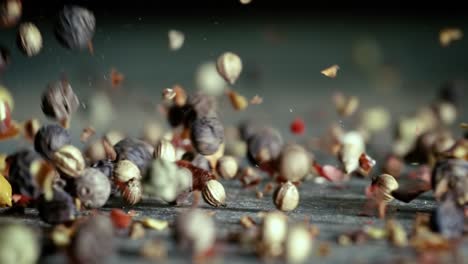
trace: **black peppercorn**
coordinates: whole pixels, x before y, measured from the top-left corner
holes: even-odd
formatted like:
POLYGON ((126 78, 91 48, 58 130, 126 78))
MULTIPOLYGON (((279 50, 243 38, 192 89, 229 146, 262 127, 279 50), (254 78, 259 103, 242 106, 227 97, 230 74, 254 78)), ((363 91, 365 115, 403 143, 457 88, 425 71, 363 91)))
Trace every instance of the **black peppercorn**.
POLYGON ((42 102, 41 106, 43 111, 45 115, 58 121, 64 121, 70 119, 70 116, 78 109, 79 105, 79 101, 70 84, 67 81, 63 80, 49 84, 46 90, 42 96, 42 102))
POLYGON ((10 52, 4 47, 0 47, 0 74, 7 68, 10 63, 10 52))
POLYGON ((34 142, 34 146, 35 150, 45 158, 49 160, 52 160, 54 152, 63 146, 71 143, 71 137, 68 131, 62 127, 53 123, 52 125, 46 125, 42 127, 36 134, 34 142))
POLYGON ((258 130, 249 138, 248 143, 248 157, 251 162, 255 164, 260 164, 271 161, 276 160, 279 156, 281 152, 283 144, 283 140, 280 133, 276 129, 269 127, 265 127, 258 130))
POLYGON ((96 169, 100 171, 110 179, 112 177, 115 164, 110 160, 108 159, 104 159, 106 160, 101 160, 96 162, 91 165, 91 167, 96 169))
POLYGON ((464 228, 464 210, 462 206, 457 205, 455 201, 455 197, 452 193, 448 193, 439 204, 431 216, 431 224, 434 231, 438 232, 448 239, 460 238, 463 234, 464 228))
POLYGON ((200 154, 205 155, 210 155, 215 153, 223 142, 224 138, 224 128, 222 124, 217 117, 202 117, 197 119, 192 123, 191 130, 191 137, 193 144, 195 148, 200 154))
POLYGON ((168 117, 167 117, 169 124, 173 127, 177 127, 183 124, 185 125, 189 123, 189 116, 191 116, 193 112, 193 110, 191 106, 187 105, 182 106, 172 105, 168 110, 168 117))
POLYGON ((103 206, 107 201, 110 195, 111 191, 111 185, 109 180, 107 176, 97 169, 91 168, 87 168, 82 174, 81 176, 75 179, 75 191, 76 195, 80 200, 85 207, 90 208, 98 208, 103 206))
POLYGON ((58 20, 55 31, 56 36, 60 43, 62 43, 66 48, 73 49, 83 49, 87 47, 91 40, 94 34, 95 30, 95 26, 96 22, 93 13, 86 9, 81 7, 75 6, 65 6, 63 10, 59 14, 58 20))
POLYGON ((35 178, 35 175, 32 174, 32 167, 33 163, 37 161, 39 162, 41 158, 37 153, 31 150, 22 150, 7 157, 9 164, 9 175, 8 179, 11 185, 14 194, 20 194, 35 199, 41 194, 41 190, 35 178))
POLYGON ((102 215, 94 215, 79 225, 72 240, 68 251, 71 262, 76 264, 81 263, 86 263, 90 264, 97 263, 103 263, 107 258, 113 254, 114 250, 114 245, 113 241, 114 237, 114 230, 112 222, 109 217, 102 215))
POLYGON ((128 160, 134 163, 140 170, 141 174, 145 173, 152 159, 152 154, 154 150, 152 146, 145 142, 137 139, 131 138, 125 138, 117 143, 114 147, 115 152, 117 153, 117 157, 116 162, 123 160, 128 160))
POLYGON ((47 200, 44 195, 40 196, 37 204, 37 208, 39 212, 39 217, 45 222, 51 224, 59 224, 64 223, 70 221, 74 219, 77 213, 76 208, 74 204, 73 199, 68 193, 58 187, 54 187, 53 192, 53 196, 51 200, 47 200))
POLYGON ((465 206, 468 202, 468 161, 457 159, 449 159, 437 163, 433 171, 432 178, 432 185, 435 195, 438 200, 442 200, 445 195, 450 192, 452 193, 456 202, 460 206, 465 206))
POLYGON ((202 117, 217 117, 217 108, 218 108, 217 104, 216 97, 199 92, 197 94, 190 96, 188 100, 188 104, 191 108, 192 112, 189 115, 189 122, 202 117))
POLYGON ((255 133, 258 129, 258 124, 254 120, 248 119, 249 120, 245 120, 239 123, 238 127, 240 136, 242 140, 247 141, 251 136, 255 134, 255 133))

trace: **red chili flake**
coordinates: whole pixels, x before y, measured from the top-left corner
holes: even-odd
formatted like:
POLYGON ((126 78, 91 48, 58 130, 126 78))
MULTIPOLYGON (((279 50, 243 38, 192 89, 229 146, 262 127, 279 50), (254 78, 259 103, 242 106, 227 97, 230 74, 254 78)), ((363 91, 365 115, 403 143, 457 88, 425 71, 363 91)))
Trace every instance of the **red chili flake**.
POLYGON ((305 125, 304 121, 300 118, 295 118, 291 124, 290 127, 290 129, 293 134, 300 135, 304 133, 305 131, 305 125))
POLYGON ((111 78, 111 82, 112 88, 115 88, 121 85, 125 78, 123 74, 119 72, 115 69, 111 69, 111 75, 110 73, 111 78))
POLYGON ((16 204, 20 206, 25 206, 29 204, 31 200, 33 200, 32 198, 24 195, 17 194, 13 194, 12 197, 12 199, 15 203, 16 204))
POLYGON ((359 164, 361 169, 367 174, 369 173, 376 164, 376 161, 366 154, 364 153, 363 152, 359 158, 359 164))
POLYGON ((193 180, 192 187, 194 191, 197 190, 202 190, 208 180, 216 179, 215 178, 215 176, 210 172, 195 166, 189 162, 184 160, 180 160, 175 163, 180 167, 183 167, 189 169, 192 173, 193 180))
POLYGON ((328 180, 332 182, 340 182, 344 180, 345 178, 345 173, 341 170, 331 165, 326 165, 322 166, 322 171, 323 175, 322 176, 326 178, 328 180))
POLYGON ((132 221, 132 216, 119 209, 112 209, 110 213, 110 217, 113 223, 116 228, 124 229, 129 227, 132 221))

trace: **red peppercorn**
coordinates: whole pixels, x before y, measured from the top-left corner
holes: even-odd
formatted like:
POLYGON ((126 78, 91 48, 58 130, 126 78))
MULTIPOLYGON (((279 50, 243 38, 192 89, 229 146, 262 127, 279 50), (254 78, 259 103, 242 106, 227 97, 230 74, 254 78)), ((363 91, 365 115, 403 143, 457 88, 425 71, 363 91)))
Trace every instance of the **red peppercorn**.
POLYGON ((110 217, 113 223, 116 228, 124 229, 130 226, 130 225, 132 221, 132 216, 119 209, 112 209, 110 213, 110 217))
POLYGON ((290 127, 290 129, 293 134, 300 135, 304 133, 305 129, 305 125, 304 121, 300 118, 295 118, 291 124, 290 127))

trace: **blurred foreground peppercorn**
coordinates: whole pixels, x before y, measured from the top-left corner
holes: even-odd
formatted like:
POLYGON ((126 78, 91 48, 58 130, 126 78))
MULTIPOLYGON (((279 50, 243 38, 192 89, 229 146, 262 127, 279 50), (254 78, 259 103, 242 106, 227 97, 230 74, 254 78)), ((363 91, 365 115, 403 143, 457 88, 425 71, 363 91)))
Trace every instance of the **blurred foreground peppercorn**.
POLYGON ((20 20, 22 13, 22 4, 20 0, 2 0, 0 3, 0 27, 11 27, 15 25, 20 20))
POLYGON ((37 204, 37 208, 39 212, 39 217, 45 222, 51 224, 59 224, 74 220, 77 213, 75 205, 71 196, 63 190, 57 187, 54 187, 53 192, 53 196, 51 200, 47 200, 44 194, 40 196, 37 204))
POLYGON ((40 250, 39 242, 36 233, 28 227, 24 225, 8 223, 0 223, 0 263, 30 264, 35 263, 38 261, 40 250))
POLYGON ((65 6, 59 15, 55 31, 56 36, 60 43, 64 45, 66 48, 73 49, 82 49, 87 48, 94 34, 95 30, 96 21, 93 13, 86 9, 81 7, 75 6, 65 6))
POLYGON ((93 215, 79 225, 69 247, 68 251, 71 262, 76 264, 81 263, 87 263, 91 264, 96 263, 102 263, 114 253, 114 229, 113 224, 109 217, 102 215, 93 215))
POLYGON ((215 224, 212 218, 200 210, 196 209, 179 214, 176 218, 175 229, 175 237, 178 244, 181 249, 189 250, 194 255, 202 255, 211 249, 214 245, 216 238, 216 231, 215 224))
POLYGON ((7 157, 9 164, 9 177, 8 179, 12 187, 14 194, 20 194, 35 199, 41 194, 41 190, 35 177, 37 177, 32 173, 39 168, 34 168, 37 167, 42 159, 37 153, 31 150, 21 150, 7 157))
POLYGON ((65 145, 69 145, 71 142, 71 137, 68 131, 62 127, 53 123, 52 125, 46 125, 41 128, 37 133, 34 140, 34 146, 35 150, 45 158, 51 161, 54 153, 60 148, 65 145))
POLYGON ((431 216, 431 222, 433 229, 441 234, 445 237, 450 239, 459 238, 463 235, 464 227, 465 223, 464 216, 464 210, 461 206, 456 203, 454 195, 450 192, 445 195, 442 201, 438 205, 431 216))
POLYGON ((459 206, 465 206, 468 202, 468 161, 457 159, 450 159, 439 162, 435 167, 433 171, 432 178, 432 184, 435 196, 437 200, 442 200, 445 196, 449 192, 453 194, 453 198, 459 206))
POLYGON ((249 137, 248 144, 248 156, 251 162, 255 164, 260 164, 276 160, 279 156, 281 152, 283 145, 283 140, 280 133, 275 129, 271 127, 264 127, 255 131, 254 134, 249 137))

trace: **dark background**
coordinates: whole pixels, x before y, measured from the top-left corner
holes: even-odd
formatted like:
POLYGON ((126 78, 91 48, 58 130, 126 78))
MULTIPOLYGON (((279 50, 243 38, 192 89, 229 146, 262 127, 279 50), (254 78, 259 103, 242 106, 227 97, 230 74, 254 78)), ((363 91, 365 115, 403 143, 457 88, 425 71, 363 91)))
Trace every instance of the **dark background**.
MULTIPOLYGON (((323 1, 253 1, 247 6, 233 0, 203 1, 44 1, 24 0, 22 21, 33 21, 43 33, 44 47, 40 54, 31 58, 24 56, 16 46, 17 27, 0 30, 0 45, 10 48, 13 62, 0 78, 0 82, 13 92, 16 102, 14 117, 20 121, 36 116, 46 123, 40 108, 40 95, 49 83, 66 75, 83 103, 71 126, 76 139, 81 129, 91 123, 101 132, 114 128, 137 135, 147 120, 162 120, 156 110, 162 89, 178 83, 191 92, 195 91, 194 74, 201 63, 214 60, 222 53, 229 50, 238 53, 245 63, 243 73, 233 88, 249 98, 257 94, 264 98, 263 105, 253 106, 243 112, 234 112, 224 96, 220 101, 223 120, 227 125, 252 116, 279 127, 288 139, 297 140, 321 134, 329 123, 339 120, 331 103, 331 95, 337 91, 358 95, 361 100, 361 109, 373 106, 384 106, 392 112, 394 122, 401 115, 412 114, 419 106, 432 102, 442 82, 454 79, 465 79, 468 72, 468 46, 465 37, 446 48, 441 47, 438 41, 439 30, 448 27, 468 28, 468 21, 464 9, 450 2, 413 4, 393 2, 379 2, 380 8, 364 2, 351 4, 323 1), (88 51, 68 51, 56 41, 53 32, 55 17, 64 4, 77 4, 88 8, 95 13, 97 25, 93 43, 95 52, 92 56, 88 51), (110 90, 109 73, 113 67, 124 74, 125 80, 120 90, 111 93, 116 115, 107 123, 92 123, 89 119, 89 103, 97 91, 110 90), (167 32, 170 28, 185 32, 186 40, 181 50, 172 53, 167 46, 167 32), (307 126, 306 134, 298 139, 288 133, 289 123, 296 117, 304 118, 307 126), (337 63, 341 68, 336 79, 327 78, 320 74, 320 70, 337 63)), ((353 128, 352 122, 344 121, 348 130, 353 128)), ((463 121, 466 116, 463 112, 458 121, 463 121)), ((17 143, 2 143, 10 147, 17 143)))

